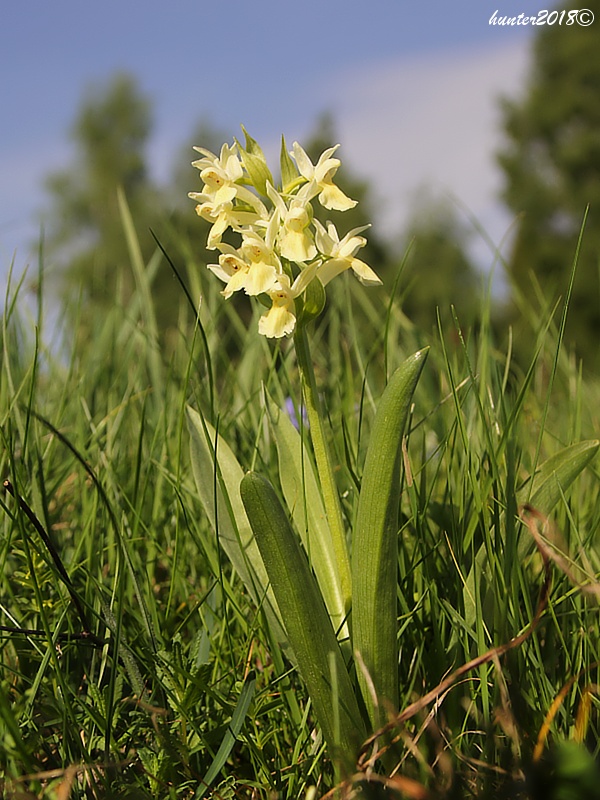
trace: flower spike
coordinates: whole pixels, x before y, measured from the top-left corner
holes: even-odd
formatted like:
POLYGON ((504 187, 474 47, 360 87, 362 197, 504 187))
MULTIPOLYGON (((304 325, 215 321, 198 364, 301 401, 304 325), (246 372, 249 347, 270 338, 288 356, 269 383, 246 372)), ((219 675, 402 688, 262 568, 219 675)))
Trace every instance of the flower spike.
POLYGON ((206 248, 219 251, 218 263, 209 264, 208 268, 225 284, 222 294, 227 299, 240 290, 251 296, 261 295, 271 308, 259 318, 258 332, 270 338, 290 336, 296 328, 319 314, 325 301, 324 287, 338 274, 350 268, 363 284, 371 286, 382 283, 375 272, 355 255, 367 242, 361 234, 369 225, 354 229, 341 238, 332 222, 325 227, 315 217, 311 201, 316 197, 325 208, 343 211, 356 206, 332 181, 341 162, 333 156, 339 145, 327 148, 314 165, 300 144, 294 142, 290 158, 282 138, 281 168, 284 189, 276 190, 263 151, 244 129, 246 147, 236 141, 232 146, 224 143, 218 156, 203 147, 194 148, 202 157, 193 162, 203 182, 202 191, 188 193, 195 202, 197 214, 211 223, 206 248), (221 240, 229 228, 239 239, 237 245, 221 240))

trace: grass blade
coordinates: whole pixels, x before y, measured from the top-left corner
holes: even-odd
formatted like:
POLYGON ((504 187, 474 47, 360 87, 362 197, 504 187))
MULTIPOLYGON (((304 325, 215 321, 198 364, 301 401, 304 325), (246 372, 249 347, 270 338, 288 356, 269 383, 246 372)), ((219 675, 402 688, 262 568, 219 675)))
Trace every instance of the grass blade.
POLYGON ((209 789, 212 783, 224 766, 240 733, 247 715, 249 707, 254 695, 256 680, 254 673, 250 672, 245 681, 230 723, 215 757, 204 778, 201 786, 194 796, 194 800, 201 800, 209 789))
POLYGON ((572 445, 563 449, 545 461, 538 469, 533 477, 519 493, 520 500, 528 502, 544 514, 549 514, 575 479, 595 457, 600 446, 600 440, 589 440, 572 445))

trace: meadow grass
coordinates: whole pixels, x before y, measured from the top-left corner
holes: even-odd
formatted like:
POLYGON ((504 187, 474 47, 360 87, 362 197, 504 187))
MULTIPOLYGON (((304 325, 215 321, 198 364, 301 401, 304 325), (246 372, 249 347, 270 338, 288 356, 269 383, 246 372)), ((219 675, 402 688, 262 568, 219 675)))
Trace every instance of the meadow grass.
MULTIPOLYGON (((75 342, 49 345, 42 335, 44 290, 39 280, 36 316, 26 316, 23 285, 9 284, 2 321, 2 368, 0 374, 0 474, 8 483, 0 500, 1 617, 0 764, 3 797, 234 798, 323 795, 334 787, 334 775, 302 681, 279 645, 262 607, 255 605, 228 561, 200 503, 191 470, 185 412, 188 403, 218 429, 245 469, 258 468, 279 488, 276 450, 268 423, 264 389, 281 408, 290 398, 298 421, 302 415, 297 368, 288 341, 274 345, 258 335, 250 304, 223 302, 214 283, 184 247, 174 258, 195 310, 182 295, 179 330, 158 332, 150 292, 154 265, 140 262, 132 221, 126 222, 138 292, 103 313, 72 309, 79 331, 75 342)), ((544 563, 519 510, 532 494, 527 481, 545 460, 563 448, 598 436, 600 391, 561 347, 561 310, 527 308, 529 335, 538 344, 535 358, 524 366, 513 361, 510 344, 495 342, 488 299, 482 301, 481 323, 475 331, 461 330, 460 322, 428 332, 417 331, 402 313, 401 297, 384 288, 363 292, 346 274, 329 294, 327 310, 310 331, 318 385, 327 412, 338 487, 347 528, 354 522, 364 459, 377 401, 391 372, 418 348, 430 345, 429 358, 414 396, 399 494, 399 711, 409 706, 470 660, 529 630, 544 581, 544 563)), ((387 796, 504 796, 535 797, 536 785, 555 762, 534 760, 534 748, 547 719, 549 745, 577 738, 597 757, 598 607, 590 590, 598 573, 599 467, 593 460, 554 505, 547 535, 563 555, 551 562, 552 582, 538 625, 520 645, 475 667, 377 742, 387 746, 387 796), (564 686, 562 701, 550 720, 549 712, 564 686)), ((348 795, 375 796, 385 777, 365 768, 348 795)))

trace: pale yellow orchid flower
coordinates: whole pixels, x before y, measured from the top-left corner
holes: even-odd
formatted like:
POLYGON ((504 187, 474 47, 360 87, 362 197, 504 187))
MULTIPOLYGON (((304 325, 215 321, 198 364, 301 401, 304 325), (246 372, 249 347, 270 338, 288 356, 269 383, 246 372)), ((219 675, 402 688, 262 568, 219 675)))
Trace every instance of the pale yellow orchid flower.
POLYGON ((261 260, 257 259, 252 260, 244 258, 244 254, 227 244, 221 243, 217 246, 221 253, 218 264, 211 264, 207 267, 222 280, 226 285, 225 289, 221 292, 225 298, 229 298, 236 291, 243 289, 247 295, 257 295, 270 291, 276 284, 281 271, 278 262, 270 263, 265 259, 261 260))
POLYGON ((329 222, 326 228, 316 219, 314 223, 316 230, 315 239, 320 253, 326 258, 319 268, 317 274, 321 282, 324 286, 340 273, 348 269, 352 270, 364 285, 380 285, 382 282, 376 274, 366 263, 355 257, 356 252, 365 245, 367 240, 358 234, 370 226, 368 225, 353 229, 340 240, 334 224, 329 222))
MULTIPOLYGON (((381 281, 374 271, 355 255, 367 242, 361 234, 369 225, 353 229, 341 239, 334 224, 328 223, 326 227, 314 218, 312 199, 317 197, 324 207, 343 211, 355 206, 356 202, 345 195, 332 181, 341 162, 333 156, 339 145, 326 149, 314 165, 300 144, 294 142, 292 153, 299 173, 284 159, 287 187, 285 192, 276 190, 272 184, 271 174, 265 164, 262 170, 262 151, 250 141, 245 150, 239 143, 223 145, 219 156, 202 148, 194 148, 203 156, 193 164, 199 169, 203 184, 202 191, 188 194, 197 202, 196 212, 211 223, 207 244, 208 249, 220 250, 218 263, 208 264, 209 268, 225 285, 221 295, 228 298, 241 289, 248 295, 269 297, 271 306, 259 319, 259 332, 272 339, 290 335, 296 328, 296 300, 302 296, 311 281, 316 278, 324 286, 340 273, 351 269, 364 285, 380 285, 381 281), (238 246, 222 242, 222 236, 229 227, 242 239, 238 246)), ((311 306, 306 306, 305 321, 314 316, 311 306)))
POLYGON ((312 189, 312 184, 307 184, 293 197, 288 207, 281 195, 269 184, 267 184, 267 193, 274 205, 281 225, 278 237, 278 245, 281 256, 291 261, 302 263, 312 260, 317 254, 312 233, 309 228, 312 217, 312 209, 309 202, 309 196, 312 189))
POLYGON ((237 144, 230 148, 226 143, 222 146, 219 158, 211 151, 198 147, 193 147, 196 151, 202 153, 204 157, 191 163, 193 166, 200 170, 200 176, 205 184, 203 194, 208 195, 216 206, 232 201, 237 193, 236 181, 243 177, 243 168, 237 153, 237 144))
POLYGON ((231 200, 216 203, 210 194, 190 192, 188 196, 197 202, 196 213, 201 217, 212 223, 207 240, 207 249, 215 249, 221 241, 222 234, 230 227, 236 231, 240 231, 242 226, 255 224, 268 219, 268 211, 262 202, 252 192, 239 185, 236 189, 236 198, 245 205, 236 204, 231 200))
MULTIPOLYGON (((280 260, 273 247, 269 234, 273 227, 269 225, 267 231, 267 236, 264 240, 256 231, 250 230, 244 231, 241 245, 239 251, 243 258, 247 261, 250 266, 250 271, 257 275, 279 275, 283 272, 280 260)), ((247 292, 250 294, 259 292, 247 292)))
POLYGON ((267 209, 257 196, 247 188, 237 183, 244 175, 243 167, 237 153, 237 145, 230 146, 223 144, 219 158, 211 151, 198 147, 193 148, 205 156, 191 164, 200 170, 200 176, 204 183, 202 192, 191 192, 187 195, 197 202, 196 211, 198 215, 212 223, 207 242, 207 249, 215 249, 220 242, 223 234, 229 227, 239 231, 241 225, 250 225, 268 217, 267 209))
POLYGON ((333 183, 333 177, 341 163, 338 158, 330 158, 340 145, 336 145, 325 150, 320 157, 316 165, 313 165, 305 150, 295 141, 291 154, 295 160, 301 175, 310 183, 314 185, 312 196, 319 195, 319 202, 327 209, 344 211, 356 206, 357 202, 347 197, 341 189, 333 183))
POLYGON ((274 287, 266 293, 272 300, 272 305, 268 312, 259 318, 258 329, 260 334, 270 338, 279 338, 292 334, 296 326, 295 305, 295 298, 302 294, 310 282, 315 276, 318 263, 304 269, 292 284, 287 274, 280 275, 274 287))

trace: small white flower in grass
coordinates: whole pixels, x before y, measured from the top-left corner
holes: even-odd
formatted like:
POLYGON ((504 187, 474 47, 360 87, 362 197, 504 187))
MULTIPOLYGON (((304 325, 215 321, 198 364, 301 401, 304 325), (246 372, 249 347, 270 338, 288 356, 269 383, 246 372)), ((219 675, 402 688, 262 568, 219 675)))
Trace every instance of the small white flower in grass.
POLYGON ((296 326, 295 305, 295 298, 301 295, 315 275, 318 263, 304 269, 292 284, 287 274, 280 275, 274 287, 267 292, 273 304, 268 312, 260 317, 258 325, 259 333, 269 338, 279 338, 292 334, 296 326))
POLYGON ((307 184, 292 198, 288 207, 283 198, 271 185, 267 183, 267 193, 274 205, 281 225, 278 237, 278 245, 281 256, 297 263, 302 263, 312 260, 317 254, 312 233, 309 228, 312 220, 312 209, 309 202, 312 184, 307 184))
POLYGON ((357 235, 371 226, 367 225, 353 229, 340 240, 334 224, 329 222, 326 229, 318 220, 313 220, 316 229, 315 240, 320 253, 326 258, 318 270, 317 274, 321 282, 325 287, 334 277, 350 268, 363 284, 369 286, 380 285, 382 282, 375 272, 364 262, 355 257, 356 252, 367 243, 365 237, 357 235))
POLYGON ((304 150, 298 143, 294 141, 292 153, 300 173, 308 182, 313 184, 313 193, 311 197, 319 193, 319 201, 321 205, 328 209, 344 211, 356 206, 357 202, 347 197, 341 189, 333 183, 333 177, 341 163, 339 159, 330 157, 340 145, 334 146, 325 150, 320 157, 316 165, 313 165, 310 159, 304 150))

